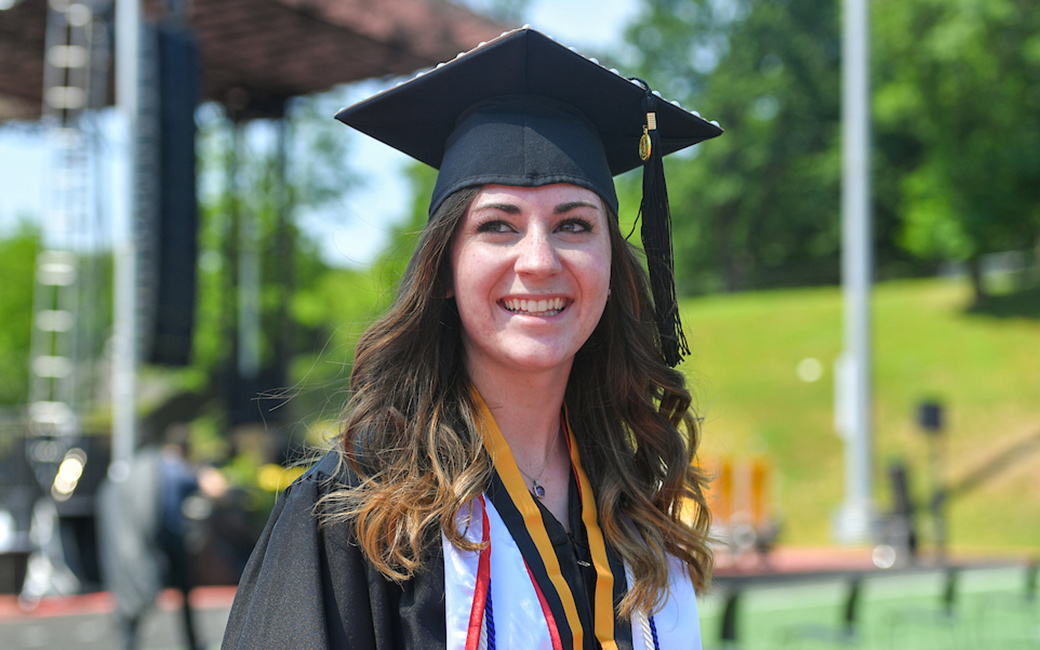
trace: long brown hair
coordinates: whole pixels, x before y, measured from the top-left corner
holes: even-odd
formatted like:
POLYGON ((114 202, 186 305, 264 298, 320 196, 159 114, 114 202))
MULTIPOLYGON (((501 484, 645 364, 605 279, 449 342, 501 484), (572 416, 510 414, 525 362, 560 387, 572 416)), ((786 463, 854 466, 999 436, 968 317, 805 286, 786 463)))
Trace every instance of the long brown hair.
MULTIPOLYGON (((350 521, 361 549, 376 568, 391 580, 407 580, 421 565, 425 554, 442 532, 453 545, 473 552, 479 546, 465 539, 455 524, 458 512, 483 491, 492 472, 492 462, 481 441, 462 356, 461 329, 454 300, 447 298, 451 274, 449 253, 455 230, 480 188, 461 189, 444 202, 425 227, 390 310, 367 330, 357 345, 341 445, 342 456, 358 476, 357 484, 333 491, 319 505, 324 522, 350 521)), ((704 476, 694 465, 698 433, 683 375, 662 362, 647 279, 634 250, 620 234, 614 215, 608 219, 612 254, 611 295, 599 324, 574 359, 565 397, 570 423, 596 498, 600 525, 609 545, 630 565, 634 579, 620 611, 628 616, 635 607, 653 612, 662 604, 669 585, 666 552, 684 562, 695 587, 702 590, 710 579, 712 553, 707 541, 710 516, 703 494, 704 476)))

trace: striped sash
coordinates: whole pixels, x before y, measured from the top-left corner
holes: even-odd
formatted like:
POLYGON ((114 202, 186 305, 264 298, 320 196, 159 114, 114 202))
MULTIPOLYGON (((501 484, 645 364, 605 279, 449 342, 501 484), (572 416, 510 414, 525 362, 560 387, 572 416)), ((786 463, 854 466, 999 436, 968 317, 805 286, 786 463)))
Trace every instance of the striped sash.
MULTIPOLYGON (((484 422, 484 443, 492 455, 496 471, 485 495, 460 512, 458 526, 472 542, 489 542, 483 553, 463 553, 443 539, 446 595, 447 648, 465 650, 479 644, 486 644, 488 613, 484 608, 493 601, 493 633, 497 648, 572 650, 601 647, 605 650, 649 650, 642 628, 633 632, 631 623, 616 618, 614 604, 623 595, 627 583, 625 566, 609 553, 598 524, 592 488, 582 468, 578 448, 565 421, 564 428, 581 503, 581 512, 596 578, 593 602, 593 629, 584 628, 574 596, 585 598, 580 589, 572 586, 574 567, 561 567, 541 514, 489 409, 474 389, 474 394, 484 422)), ((654 616, 661 648, 700 648, 699 624, 692 586, 676 561, 671 573, 677 579, 665 609, 654 616)), ((636 616, 633 622, 647 629, 648 618, 636 616)))

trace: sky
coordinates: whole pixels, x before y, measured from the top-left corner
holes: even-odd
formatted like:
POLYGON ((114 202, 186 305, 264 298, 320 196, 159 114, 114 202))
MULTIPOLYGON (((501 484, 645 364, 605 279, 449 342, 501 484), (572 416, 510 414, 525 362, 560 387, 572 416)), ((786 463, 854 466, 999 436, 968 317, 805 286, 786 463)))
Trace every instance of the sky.
MULTIPOLYGON (((348 193, 339 205, 331 206, 319 213, 298 214, 300 225, 320 242, 324 259, 335 266, 365 267, 381 249, 391 228, 407 214, 410 191, 404 184, 399 171, 409 162, 405 156, 367 137, 344 128, 344 137, 348 139, 349 166, 364 171, 364 185, 348 193)), ((47 191, 48 160, 39 129, 23 126, 0 128, 0 234, 10 231, 21 217, 38 218, 44 210, 47 191)), ((563 44, 581 49, 602 49, 621 40, 622 28, 638 9, 638 0, 530 0, 525 20, 528 24, 554 37, 563 44)), ((99 197, 106 212, 119 213, 121 192, 117 188, 125 173, 125 165, 114 155, 102 159, 101 180, 111 189, 103 189, 99 197)), ((360 100, 381 89, 376 83, 355 85, 345 91, 346 103, 360 100)), ((110 226, 101 240, 119 236, 125 229, 118 223, 110 226)), ((119 143, 108 143, 106 149, 120 151, 119 143)))

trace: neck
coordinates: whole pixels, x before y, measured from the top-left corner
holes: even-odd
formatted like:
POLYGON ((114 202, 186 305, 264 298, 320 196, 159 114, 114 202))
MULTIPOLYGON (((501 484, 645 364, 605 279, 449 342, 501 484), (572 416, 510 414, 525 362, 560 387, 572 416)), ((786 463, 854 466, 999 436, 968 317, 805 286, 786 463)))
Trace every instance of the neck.
POLYGON ((567 446, 560 432, 560 418, 569 371, 568 367, 565 372, 522 377, 492 373, 470 372, 470 378, 486 403, 530 489, 536 490, 535 481, 544 491, 541 502, 568 531, 568 490, 570 471, 570 462, 567 446))
POLYGON ((517 461, 524 470, 539 467, 549 451, 559 429, 561 412, 569 372, 556 372, 534 375, 519 376, 510 374, 481 372, 477 369, 470 369, 470 379, 483 398, 517 461), (528 458, 538 461, 530 465, 523 464, 528 458))

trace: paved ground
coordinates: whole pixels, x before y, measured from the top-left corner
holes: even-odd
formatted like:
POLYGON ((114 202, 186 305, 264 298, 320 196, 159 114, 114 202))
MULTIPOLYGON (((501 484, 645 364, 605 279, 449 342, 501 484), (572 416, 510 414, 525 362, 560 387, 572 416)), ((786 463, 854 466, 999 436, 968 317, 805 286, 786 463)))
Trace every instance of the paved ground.
MULTIPOLYGON (((19 606, 14 596, 0 595, 0 647, 12 650, 66 650, 116 650, 119 646, 112 613, 113 601, 107 592, 68 597, 44 599, 34 610, 26 611, 19 606)), ((176 591, 168 590, 160 596, 157 607, 143 625, 140 650, 172 650, 186 647, 181 626, 180 597, 176 591)), ((200 587, 192 592, 191 600, 195 609, 196 633, 207 649, 219 647, 234 593, 234 587, 200 587)))

